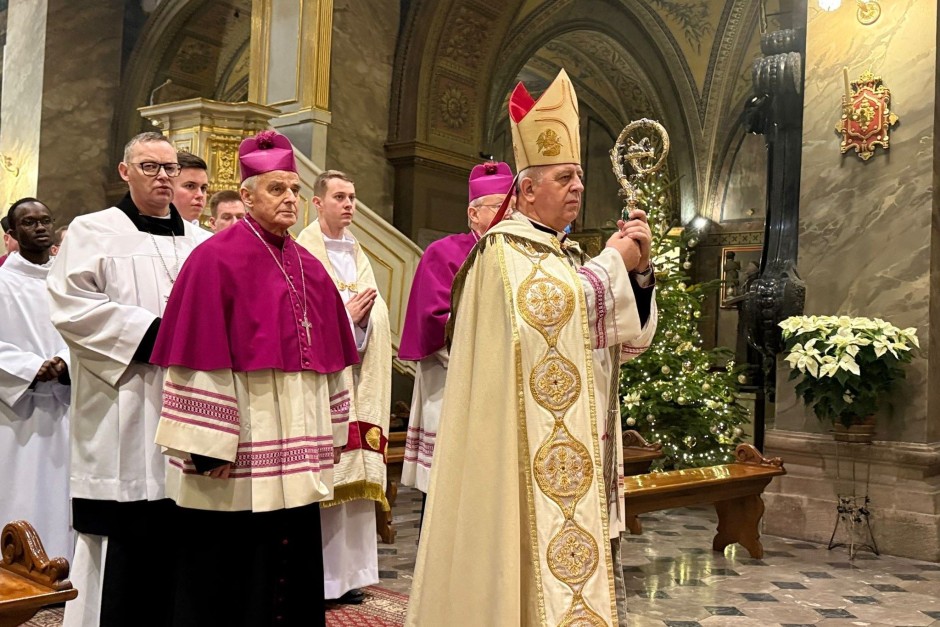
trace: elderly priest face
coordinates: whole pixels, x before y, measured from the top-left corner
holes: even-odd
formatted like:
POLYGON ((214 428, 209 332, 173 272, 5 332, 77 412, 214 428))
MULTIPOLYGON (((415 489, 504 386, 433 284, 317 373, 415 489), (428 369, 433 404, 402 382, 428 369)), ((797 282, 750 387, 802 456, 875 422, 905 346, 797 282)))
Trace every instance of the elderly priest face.
POLYGON ((266 230, 276 235, 284 236, 289 228, 297 222, 300 185, 299 177, 295 172, 276 170, 248 177, 242 184, 240 191, 242 200, 251 216, 266 230))

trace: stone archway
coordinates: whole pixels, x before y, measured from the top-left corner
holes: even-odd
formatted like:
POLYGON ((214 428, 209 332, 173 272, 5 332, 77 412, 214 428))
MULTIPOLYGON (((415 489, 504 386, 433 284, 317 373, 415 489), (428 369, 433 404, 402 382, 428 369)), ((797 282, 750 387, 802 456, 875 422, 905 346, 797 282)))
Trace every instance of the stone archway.
POLYGON ((120 161, 123 146, 129 137, 151 127, 136 111, 141 106, 196 97, 233 101, 245 99, 247 95, 248 47, 250 36, 251 0, 180 0, 172 2, 160 2, 146 20, 124 70, 120 103, 116 111, 111 153, 113 162, 120 161))
POLYGON ((672 168, 681 179, 680 197, 694 211, 698 184, 695 139, 701 135, 692 116, 677 103, 694 101, 694 95, 671 77, 683 75, 678 61, 670 65, 670 51, 647 30, 629 5, 640 2, 593 0, 518 1, 491 5, 472 0, 455 0, 440 2, 415 2, 410 9, 399 41, 387 156, 396 168, 396 226, 421 244, 422 231, 437 232, 462 230, 465 220, 465 177, 481 151, 493 147, 504 121, 505 98, 519 76, 547 76, 553 67, 575 65, 585 71, 568 72, 601 126, 613 136, 638 112, 657 117, 670 129, 676 151, 672 168), (641 96, 628 103, 616 95, 624 91, 641 96))

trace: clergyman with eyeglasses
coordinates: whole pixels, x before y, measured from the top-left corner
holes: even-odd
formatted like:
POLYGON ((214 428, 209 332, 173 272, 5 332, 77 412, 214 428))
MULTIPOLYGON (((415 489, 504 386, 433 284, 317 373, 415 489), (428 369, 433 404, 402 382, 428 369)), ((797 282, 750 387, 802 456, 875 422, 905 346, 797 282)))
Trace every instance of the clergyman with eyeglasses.
POLYGON ((71 473, 72 521, 78 536, 70 579, 82 594, 66 608, 64 626, 151 624, 165 624, 164 612, 172 609, 174 548, 168 523, 174 504, 164 496, 166 461, 154 439, 161 409, 164 369, 151 363, 151 354, 164 309, 183 263, 196 245, 193 225, 183 220, 171 203, 175 190, 171 180, 182 172, 174 146, 158 132, 139 133, 127 143, 118 171, 130 191, 116 206, 76 218, 50 272, 51 319, 71 350, 72 404, 71 438, 71 473), (147 622, 142 618, 139 592, 141 569, 146 569, 147 597, 162 600, 146 608, 147 622))

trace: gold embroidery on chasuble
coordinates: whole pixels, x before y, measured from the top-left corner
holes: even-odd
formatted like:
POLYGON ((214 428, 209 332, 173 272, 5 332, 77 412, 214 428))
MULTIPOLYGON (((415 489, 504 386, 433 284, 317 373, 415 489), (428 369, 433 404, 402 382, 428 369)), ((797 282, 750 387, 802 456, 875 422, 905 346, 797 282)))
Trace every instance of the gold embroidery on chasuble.
MULTIPOLYGON (((509 312, 512 332, 513 356, 515 367, 515 388, 517 397, 519 453, 520 459, 528 459, 529 449, 528 426, 526 416, 526 397, 524 385, 523 363, 521 341, 515 307, 509 306, 509 312)), ((526 240, 517 245, 503 235, 495 235, 497 256, 504 289, 504 296, 508 304, 513 302, 512 286, 505 253, 505 244, 510 243, 513 247, 524 255, 537 255, 536 251, 526 240)), ((524 475, 528 516, 528 528, 530 545, 534 547, 538 546, 538 531, 530 467, 526 463, 524 475)), ((543 625, 547 623, 541 570, 536 560, 533 569, 538 606, 539 624, 543 625)))
POLYGON ((572 603, 572 607, 565 619, 559 624, 559 627, 599 627, 607 625, 606 621, 589 607, 586 604, 580 596, 577 594, 572 603))
MULTIPOLYGON (((601 557, 597 539, 576 521, 577 508, 596 480, 595 463, 589 448, 572 434, 565 422, 566 413, 581 398, 583 387, 577 365, 558 350, 558 338, 565 326, 572 318, 576 303, 576 295, 570 285, 546 272, 541 264, 550 257, 550 253, 536 252, 530 247, 511 242, 513 248, 524 255, 532 265, 532 270, 516 289, 516 301, 521 317, 542 336, 546 343, 545 351, 529 373, 529 392, 536 403, 553 417, 554 424, 549 435, 539 446, 532 460, 533 473, 539 490, 560 508, 564 519, 553 533, 544 554, 551 575, 571 589, 572 600, 561 625, 607 625, 606 621, 592 609, 582 595, 585 584, 597 572, 601 557)), ((559 250, 557 256, 564 259, 559 250)))

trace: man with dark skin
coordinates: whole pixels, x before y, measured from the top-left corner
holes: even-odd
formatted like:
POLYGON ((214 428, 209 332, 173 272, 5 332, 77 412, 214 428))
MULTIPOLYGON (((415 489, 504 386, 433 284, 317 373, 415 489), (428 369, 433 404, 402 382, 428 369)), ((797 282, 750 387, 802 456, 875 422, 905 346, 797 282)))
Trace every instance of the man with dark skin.
MULTIPOLYGON (((18 252, 26 261, 41 266, 47 264, 51 255, 50 251, 54 243, 53 220, 51 210, 38 200, 29 200, 15 206, 8 215, 10 222, 10 234, 19 244, 18 252)), ((52 381, 67 376, 68 364, 56 355, 44 363, 36 375, 36 382, 52 381)))
POLYGON ((51 323, 46 283, 51 264, 53 217, 48 207, 34 198, 22 198, 9 209, 9 231, 20 243, 18 252, 11 253, 0 272, 0 378, 0 457, 4 464, 4 478, 0 485, 0 520, 28 519, 35 525, 50 556, 72 558, 74 542, 69 515, 69 400, 70 396, 69 353, 63 339, 51 323), (43 498, 38 500, 25 486, 42 486, 43 498))

